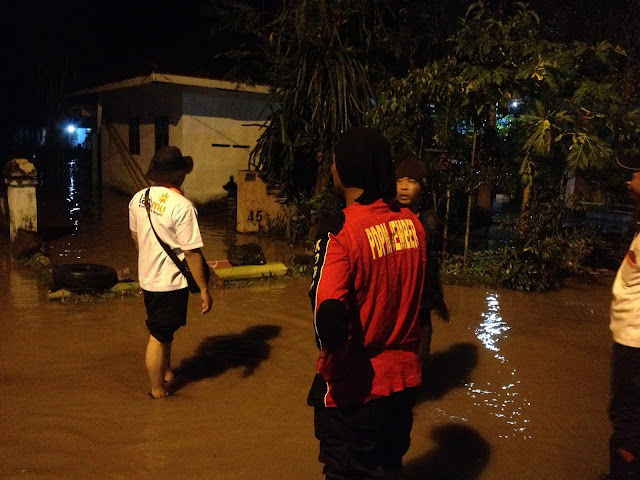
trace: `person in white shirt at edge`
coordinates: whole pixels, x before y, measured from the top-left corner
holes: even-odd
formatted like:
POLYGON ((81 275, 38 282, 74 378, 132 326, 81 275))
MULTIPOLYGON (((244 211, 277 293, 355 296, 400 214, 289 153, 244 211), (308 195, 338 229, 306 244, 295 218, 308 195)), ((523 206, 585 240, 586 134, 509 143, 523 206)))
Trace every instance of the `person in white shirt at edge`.
POLYGON ((132 237, 138 251, 138 270, 139 282, 143 292, 147 316, 146 324, 150 334, 145 357, 145 361, 151 384, 150 397, 156 399, 170 395, 174 376, 170 366, 171 360, 171 345, 175 331, 186 323, 189 290, 187 281, 176 265, 162 247, 152 229, 149 216, 159 237, 174 250, 180 259, 185 259, 199 288, 203 315, 211 310, 212 302, 203 266, 204 260, 201 250, 203 244, 197 220, 197 212, 193 204, 184 197, 181 187, 187 174, 193 170, 193 159, 183 155, 176 146, 167 146, 158 149, 151 161, 146 177, 156 185, 149 188, 150 214, 146 210, 145 199, 146 188, 136 193, 129 204, 129 223, 132 237))
POLYGON ((640 234, 638 236, 640 216, 640 157, 629 157, 617 160, 622 167, 632 170, 631 179, 626 184, 630 195, 635 205, 634 220, 635 236, 619 268, 612 289, 613 296, 610 315, 610 329, 613 339, 610 415, 613 431, 610 441, 610 472, 605 478, 611 480, 640 480, 640 234))

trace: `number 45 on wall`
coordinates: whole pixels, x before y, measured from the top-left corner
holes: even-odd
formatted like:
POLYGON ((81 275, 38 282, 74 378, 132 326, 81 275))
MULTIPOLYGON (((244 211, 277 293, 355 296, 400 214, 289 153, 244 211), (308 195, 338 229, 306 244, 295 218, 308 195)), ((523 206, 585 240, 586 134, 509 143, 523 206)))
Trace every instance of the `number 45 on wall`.
POLYGON ((250 221, 255 221, 259 223, 263 220, 263 215, 262 210, 256 210, 254 215, 254 210, 251 210, 249 214, 248 219, 250 221))

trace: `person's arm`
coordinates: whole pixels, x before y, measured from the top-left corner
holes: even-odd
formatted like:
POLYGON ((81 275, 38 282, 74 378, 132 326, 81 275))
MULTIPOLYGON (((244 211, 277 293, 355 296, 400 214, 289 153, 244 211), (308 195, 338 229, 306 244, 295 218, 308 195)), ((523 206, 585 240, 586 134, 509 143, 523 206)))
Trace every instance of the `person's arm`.
POLYGON ((312 284, 309 294, 311 299, 314 318, 314 325, 319 346, 323 350, 334 351, 347 343, 349 334, 349 315, 346 307, 349 290, 350 274, 350 260, 347 252, 342 244, 340 233, 344 224, 344 216, 342 213, 329 219, 319 230, 314 246, 315 254, 315 259, 312 284))
POLYGON ((212 298, 209 292, 208 285, 205 275, 204 268, 204 258, 201 250, 199 248, 191 250, 185 250, 184 255, 190 270, 196 282, 200 289, 200 293, 202 304, 202 309, 201 313, 204 314, 210 311, 212 307, 212 298))
POLYGON ((139 251, 139 242, 137 232, 137 221, 135 213, 138 204, 136 201, 136 197, 134 196, 129 205, 128 209, 128 213, 130 233, 137 251, 139 251))
POLYGON ((202 305, 201 313, 204 314, 210 311, 212 306, 212 299, 208 289, 208 285, 204 270, 206 264, 201 249, 203 245, 197 219, 197 214, 194 206, 190 203, 174 211, 173 222, 174 220, 177 241, 184 254, 188 266, 200 290, 200 294, 202 305))
POLYGON ((138 239, 137 232, 131 230, 130 233, 135 245, 137 251, 139 251, 139 244, 138 239))
POLYGON ((424 315, 430 315, 431 311, 435 310, 443 321, 450 322, 450 317, 448 308, 445 302, 440 275, 440 268, 438 258, 428 253, 427 254, 427 263, 425 269, 425 284, 423 290, 422 304, 421 307, 424 311, 424 315))
POLYGON ((435 309, 442 320, 446 322, 450 322, 449 312, 446 304, 444 300, 442 285, 440 278, 439 251, 441 247, 441 241, 438 229, 438 223, 435 211, 430 210, 420 212, 419 218, 425 231, 426 239, 427 261, 425 272, 425 282, 423 290, 422 305, 421 304, 422 314, 427 316, 431 316, 431 311, 435 309))

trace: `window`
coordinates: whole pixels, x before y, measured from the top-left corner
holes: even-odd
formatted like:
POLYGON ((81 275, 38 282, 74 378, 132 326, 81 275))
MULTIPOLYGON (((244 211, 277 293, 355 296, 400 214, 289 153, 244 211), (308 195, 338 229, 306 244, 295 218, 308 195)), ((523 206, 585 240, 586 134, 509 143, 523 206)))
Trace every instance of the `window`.
POLYGON ((131 154, 140 154, 140 122, 139 118, 133 117, 129 119, 129 150, 131 154))
POLYGON ((168 117, 155 117, 155 147, 156 151, 161 147, 169 145, 169 124, 168 117))

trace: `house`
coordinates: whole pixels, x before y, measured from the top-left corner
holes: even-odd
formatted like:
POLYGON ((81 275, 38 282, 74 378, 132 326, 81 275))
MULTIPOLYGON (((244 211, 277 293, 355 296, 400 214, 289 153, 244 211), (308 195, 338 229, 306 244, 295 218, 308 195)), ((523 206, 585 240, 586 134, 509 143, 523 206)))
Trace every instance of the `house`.
POLYGON ((254 86, 219 80, 160 73, 149 74, 78 91, 69 96, 75 105, 92 106, 100 147, 99 158, 103 185, 134 193, 142 186, 139 171, 145 172, 155 151, 163 145, 177 145, 184 154, 194 157, 194 172, 188 176, 184 186, 193 200, 202 203, 225 195, 224 184, 240 169, 248 168, 249 154, 260 134, 267 114, 268 87, 261 85, 254 86))
MULTIPOLYGON (((89 114, 94 126, 90 143, 94 152, 94 178, 102 178, 102 185, 132 194, 147 185, 144 174, 155 151, 164 145, 175 145, 194 159, 194 170, 185 180, 184 189, 190 199, 197 203, 205 203, 228 195, 223 187, 233 175, 237 181, 238 175, 249 169, 249 155, 261 133, 268 114, 268 87, 263 85, 249 85, 220 80, 155 72, 149 75, 141 76, 78 91, 69 95, 67 103, 77 112, 76 118, 86 127, 89 114)), ((283 216, 282 207, 272 198, 257 199, 252 197, 245 213, 243 204, 238 203, 238 231, 266 231, 268 218, 259 215, 260 221, 256 221, 255 210, 272 211, 275 218, 283 216)), ((248 177, 254 182, 255 172, 248 177)), ((241 190, 244 181, 238 181, 241 190)), ((245 198, 239 191, 238 198, 245 198)))

